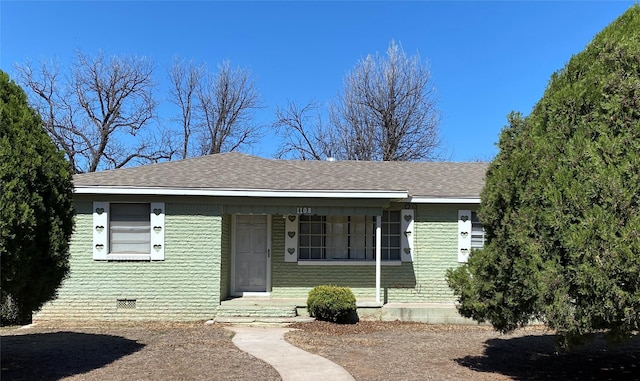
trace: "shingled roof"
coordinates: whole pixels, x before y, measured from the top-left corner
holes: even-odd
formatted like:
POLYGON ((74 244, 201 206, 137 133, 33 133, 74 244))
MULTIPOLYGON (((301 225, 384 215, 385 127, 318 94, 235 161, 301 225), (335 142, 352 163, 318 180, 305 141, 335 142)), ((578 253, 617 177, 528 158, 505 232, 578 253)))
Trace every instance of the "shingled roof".
POLYGON ((307 191, 403 191, 414 197, 431 197, 478 198, 484 183, 484 179, 487 163, 417 162, 318 161, 282 160, 269 159, 233 152, 135 167, 74 175, 75 188, 135 188, 226 190, 307 191))

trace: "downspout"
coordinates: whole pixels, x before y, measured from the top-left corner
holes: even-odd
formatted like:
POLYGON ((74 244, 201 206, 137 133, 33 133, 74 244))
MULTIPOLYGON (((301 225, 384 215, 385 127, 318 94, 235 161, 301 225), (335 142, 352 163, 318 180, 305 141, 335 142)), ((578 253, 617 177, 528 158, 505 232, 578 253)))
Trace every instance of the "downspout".
POLYGON ((376 273, 375 277, 376 287, 376 303, 381 303, 381 216, 376 216, 376 223, 375 246, 375 255, 376 261, 375 268, 376 273))

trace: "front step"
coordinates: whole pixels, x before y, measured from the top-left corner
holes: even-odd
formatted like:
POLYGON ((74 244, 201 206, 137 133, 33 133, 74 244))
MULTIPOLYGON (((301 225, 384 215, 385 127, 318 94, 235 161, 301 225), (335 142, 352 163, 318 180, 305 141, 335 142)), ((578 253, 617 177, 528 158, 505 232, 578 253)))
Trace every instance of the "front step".
POLYGON ((259 325, 285 325, 293 323, 301 323, 315 321, 315 318, 307 317, 303 316, 287 317, 228 317, 218 316, 210 322, 217 323, 239 325, 250 325, 254 324, 259 325))
POLYGON ((278 318, 290 318, 297 317, 296 306, 285 306, 263 305, 222 304, 218 310, 217 317, 244 317, 253 318, 258 317, 263 318, 267 317, 278 318))
POLYGON ((285 300, 274 300, 258 298, 236 298, 228 300, 222 302, 215 317, 214 322, 218 323, 237 324, 287 324, 297 322, 313 321, 314 319, 307 316, 299 316, 297 309, 299 301, 285 300))

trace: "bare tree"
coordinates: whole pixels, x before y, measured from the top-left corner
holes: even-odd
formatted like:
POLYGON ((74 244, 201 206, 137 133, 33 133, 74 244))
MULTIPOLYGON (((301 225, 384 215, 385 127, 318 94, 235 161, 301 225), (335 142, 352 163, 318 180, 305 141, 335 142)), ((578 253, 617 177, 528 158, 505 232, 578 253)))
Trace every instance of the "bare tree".
POLYGON ((344 88, 336 103, 330 110, 331 120, 341 140, 339 145, 342 150, 339 154, 347 159, 397 161, 432 160, 438 158, 441 142, 438 135, 439 113, 436 107, 437 102, 428 66, 422 62, 419 55, 408 58, 401 46, 391 40, 386 56, 370 55, 360 61, 344 80, 344 88))
POLYGON ((169 77, 171 85, 170 94, 170 101, 179 107, 181 113, 178 119, 182 128, 182 149, 181 155, 182 159, 186 159, 193 150, 191 146, 192 142, 190 139, 193 131, 194 116, 197 100, 197 93, 206 72, 206 68, 204 64, 197 65, 190 61, 187 67, 186 62, 175 59, 173 64, 169 70, 169 77))
POLYGON ((399 161, 432 160, 441 158, 441 142, 438 135, 439 113, 436 107, 437 102, 428 66, 421 61, 419 55, 408 57, 399 45, 391 41, 385 57, 370 55, 358 62, 354 70, 345 77, 343 90, 336 101, 329 108, 330 125, 322 126, 319 122, 314 126, 309 125, 309 113, 317 110, 317 104, 311 103, 302 108, 290 103, 286 109, 277 109, 275 126, 284 140, 278 155, 292 155, 300 159, 323 159, 330 156, 340 159, 374 161, 372 160, 399 161))
POLYGON ((17 67, 21 83, 33 94, 32 101, 43 117, 43 123, 58 147, 65 151, 76 173, 97 171, 102 169, 119 168, 134 162, 144 162, 170 159, 173 153, 166 133, 150 131, 156 104, 152 96, 153 82, 152 78, 153 66, 150 60, 146 58, 113 56, 106 59, 102 53, 92 58, 78 51, 68 73, 61 73, 59 64, 42 60, 37 68, 32 62, 17 67))
POLYGON ((245 145, 253 144, 261 134, 261 128, 254 123, 254 112, 261 107, 261 100, 249 70, 239 67, 233 68, 228 60, 219 65, 217 73, 206 75, 198 87, 196 93, 198 104, 198 134, 200 146, 199 154, 203 155, 234 151, 245 145))
POLYGON ((323 127, 318 105, 314 100, 301 107, 293 102, 289 102, 286 108, 276 108, 276 120, 273 124, 277 131, 285 140, 276 155, 279 158, 291 157, 303 160, 323 160, 332 156, 332 152, 336 150, 330 129, 323 127), (315 124, 310 128, 308 124, 315 124))

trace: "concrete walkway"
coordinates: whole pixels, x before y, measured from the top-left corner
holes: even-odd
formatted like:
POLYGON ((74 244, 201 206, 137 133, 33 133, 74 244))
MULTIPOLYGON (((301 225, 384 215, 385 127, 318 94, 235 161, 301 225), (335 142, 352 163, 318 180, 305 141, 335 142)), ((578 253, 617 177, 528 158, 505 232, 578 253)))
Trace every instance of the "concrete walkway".
POLYGON ((226 327, 236 333, 232 342, 240 349, 268 363, 278 371, 284 381, 306 381, 311 380, 324 381, 354 381, 353 377, 342 367, 323 357, 307 352, 288 343, 284 339, 284 334, 293 329, 278 327, 226 327))

